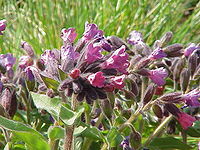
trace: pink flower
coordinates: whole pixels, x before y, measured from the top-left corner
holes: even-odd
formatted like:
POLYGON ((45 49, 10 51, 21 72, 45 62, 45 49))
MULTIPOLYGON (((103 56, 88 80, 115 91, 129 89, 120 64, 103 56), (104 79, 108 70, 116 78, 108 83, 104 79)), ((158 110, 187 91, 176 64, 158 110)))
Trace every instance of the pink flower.
POLYGON ((89 24, 87 21, 85 24, 85 33, 84 31, 83 35, 86 40, 90 40, 94 38, 102 37, 103 35, 103 31, 98 29, 98 26, 95 24, 89 24))
POLYGON ((33 59, 29 56, 21 56, 19 60, 19 66, 22 70, 23 69, 29 66, 33 65, 33 59))
POLYGON ((24 49, 27 54, 32 57, 34 56, 34 51, 31 45, 30 46, 27 42, 23 41, 21 43, 21 48, 24 49))
POLYGON ((89 75, 88 78, 87 78, 91 85, 94 85, 92 86, 101 88, 104 86, 105 78, 106 77, 104 77, 102 72, 97 72, 97 73, 89 75))
POLYGON ((122 76, 111 77, 108 81, 108 83, 104 86, 106 87, 104 87, 107 92, 111 92, 115 90, 113 89, 122 89, 124 86, 124 81, 125 75, 120 75, 122 76))
POLYGON ((65 28, 61 30, 61 37, 65 43, 66 42, 69 41, 71 43, 73 43, 77 36, 77 34, 75 30, 75 28, 71 28, 65 29, 65 28))
POLYGON ((200 46, 198 46, 194 43, 192 43, 185 49, 184 54, 186 57, 190 56, 193 52, 194 51, 197 49, 200 49, 200 46))
POLYGON ((188 127, 192 126, 193 122, 197 121, 196 120, 195 118, 183 112, 179 112, 181 113, 178 113, 178 115, 177 119, 182 127, 182 128, 186 130, 188 127))
POLYGON ((134 45, 139 44, 144 42, 143 39, 142 33, 139 32, 134 30, 135 31, 132 31, 129 35, 128 39, 127 39, 129 44, 134 45))
POLYGON ((128 67, 130 63, 129 63, 128 59, 128 55, 129 54, 125 53, 125 49, 126 49, 124 45, 123 45, 113 53, 105 62, 101 64, 102 69, 115 69, 120 72, 124 74, 127 74, 127 70, 126 70, 128 67))
POLYGON ((200 91, 197 89, 195 89, 191 91, 190 92, 183 95, 183 97, 182 97, 184 102, 189 106, 198 106, 196 107, 200 106, 200 102, 198 100, 200 97, 200 91))
POLYGON ((2 30, 3 32, 6 28, 6 20, 0 20, 0 35, 3 35, 2 30))
POLYGON ((88 62, 90 64, 97 60, 101 59, 103 56, 101 53, 102 50, 100 46, 94 46, 94 44, 90 43, 87 47, 87 51, 85 57, 86 62, 88 62))
POLYGON ((148 76, 153 82, 159 86, 161 86, 165 84, 165 82, 164 77, 165 79, 168 75, 168 72, 163 68, 157 68, 159 69, 151 70, 149 71, 149 75, 148 76))
POLYGON ((162 49, 158 47, 159 48, 157 48, 150 54, 148 58, 152 60, 156 60, 167 56, 167 54, 163 52, 163 50, 162 49))

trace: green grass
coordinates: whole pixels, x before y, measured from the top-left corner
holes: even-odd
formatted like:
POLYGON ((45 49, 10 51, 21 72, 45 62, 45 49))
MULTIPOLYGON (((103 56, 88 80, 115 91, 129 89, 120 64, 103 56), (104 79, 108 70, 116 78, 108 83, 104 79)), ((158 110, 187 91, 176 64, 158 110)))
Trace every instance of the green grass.
POLYGON ((171 31, 175 34, 172 43, 177 42, 183 43, 194 42, 200 42, 200 2, 197 0, 101 0, 103 1, 95 0, 0 0, 0 19, 6 18, 8 25, 4 35, 0 37, 0 53, 13 52, 17 55, 21 55, 21 51, 19 47, 21 41, 24 40, 30 43, 39 54, 46 49, 58 48, 59 49, 62 43, 60 37, 60 30, 64 27, 75 27, 80 37, 84 30, 84 23, 87 21, 96 23, 100 28, 104 30, 105 35, 117 35, 122 38, 126 39, 130 31, 135 30, 141 31, 144 35, 147 42, 151 45, 154 41, 162 36, 164 32, 171 31), (188 16, 184 15, 188 10, 192 10, 188 16))

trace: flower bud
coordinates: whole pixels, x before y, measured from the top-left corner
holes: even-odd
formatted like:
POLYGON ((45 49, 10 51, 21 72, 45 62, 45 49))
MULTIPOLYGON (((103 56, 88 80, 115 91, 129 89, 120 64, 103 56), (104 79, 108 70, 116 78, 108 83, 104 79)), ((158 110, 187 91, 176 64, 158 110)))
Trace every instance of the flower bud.
POLYGON ((171 32, 166 32, 160 40, 161 45, 159 46, 162 47, 163 47, 167 45, 171 40, 173 36, 173 33, 171 32))
POLYGON ((100 102, 100 106, 102 110, 102 111, 106 117, 110 120, 112 117, 112 115, 113 111, 111 110, 113 110, 111 105, 108 99, 103 99, 105 100, 101 100, 100 102))
POLYGON ((162 119, 164 114, 163 110, 162 109, 159 105, 157 105, 157 104, 152 107, 154 113, 157 117, 162 119))
POLYGON ((127 45, 123 40, 116 36, 111 36, 107 37, 107 38, 109 42, 110 44, 111 42, 111 46, 114 48, 112 49, 118 49, 123 45, 125 45, 126 49, 129 49, 127 45))
POLYGON ((136 96, 138 96, 139 92, 138 84, 137 84, 135 80, 131 80, 131 92, 136 96))
POLYGON ((15 91, 8 88, 5 88, 2 93, 0 97, 0 103, 8 114, 9 114, 10 117, 13 117, 15 114, 17 110, 17 102, 16 93, 15 91))
POLYGON ((23 41, 21 43, 21 48, 24 49, 28 56, 29 55, 31 57, 35 56, 34 55, 34 51, 31 45, 30 46, 27 42, 23 41))
POLYGON ((139 59, 141 60, 135 65, 134 70, 138 70, 144 68, 148 65, 150 64, 151 60, 148 58, 141 58, 143 59, 139 59))
POLYGON ((185 90, 186 91, 190 81, 190 73, 188 69, 186 68, 184 68, 181 73, 180 76, 180 85, 181 89, 185 94, 185 90))
POLYGON ((135 131, 131 133, 130 136, 130 140, 129 140, 131 148, 136 149, 138 149, 141 145, 142 138, 139 132, 135 131))
POLYGON ((129 70, 133 69, 136 64, 142 59, 142 56, 138 54, 138 55, 133 56, 131 60, 130 59, 130 63, 129 70))
POLYGON ((55 97, 55 92, 51 89, 47 89, 46 95, 51 98, 55 97))
POLYGON ((152 82, 147 88, 144 94, 143 101, 144 106, 146 104, 150 101, 152 100, 150 99, 152 99, 155 92, 155 86, 152 82))
POLYGON ((175 57, 182 56, 184 52, 183 51, 183 45, 181 44, 176 43, 176 44, 171 45, 164 48, 163 47, 163 51, 167 54, 168 57, 175 57))
POLYGON ((178 81, 180 77, 180 74, 183 68, 184 68, 185 62, 184 64, 184 59, 179 59, 176 65, 175 66, 174 70, 173 71, 173 77, 175 81, 178 81))
POLYGON ((180 96, 182 95, 181 92, 172 92, 174 93, 169 93, 164 95, 159 98, 159 100, 163 101, 164 102, 172 102, 170 103, 179 102, 180 101, 182 97, 180 96))
POLYGON ((124 90, 123 89, 124 93, 126 99, 134 100, 135 99, 135 95, 130 91, 124 90))
POLYGON ((195 51, 189 56, 188 63, 188 67, 191 74, 191 76, 193 76, 195 72, 198 65, 198 61, 197 63, 198 59, 198 55, 199 54, 195 53, 195 51))

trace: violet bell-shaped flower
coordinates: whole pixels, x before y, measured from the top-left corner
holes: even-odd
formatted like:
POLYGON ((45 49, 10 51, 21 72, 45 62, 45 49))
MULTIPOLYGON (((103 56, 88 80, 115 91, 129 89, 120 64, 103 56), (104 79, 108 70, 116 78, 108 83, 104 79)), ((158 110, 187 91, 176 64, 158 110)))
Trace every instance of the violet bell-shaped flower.
POLYGON ((166 52, 165 54, 164 51, 159 47, 157 47, 149 56, 148 58, 151 60, 156 60, 167 56, 166 52))
POLYGON ((200 98, 200 90, 196 89, 195 89, 191 91, 190 92, 185 94, 182 96, 182 100, 186 103, 186 105, 194 107, 199 107, 200 105, 200 103, 198 99, 200 98))
POLYGON ((129 44, 134 45, 139 44, 144 42, 143 38, 142 33, 134 30, 135 31, 130 32, 129 37, 127 39, 129 44))
POLYGON ((120 48, 113 52, 111 56, 104 62, 100 65, 102 69, 115 69, 119 72, 125 74, 129 73, 127 71, 127 69, 128 67, 130 63, 129 64, 128 57, 129 57, 127 53, 125 53, 126 48, 123 44, 120 48))
POLYGON ((0 35, 3 35, 2 30, 3 32, 6 28, 6 20, 0 20, 0 35))
POLYGON ((193 117, 183 112, 179 112, 181 113, 178 113, 178 115, 177 119, 180 124, 182 127, 182 128, 186 130, 187 128, 188 130, 188 127, 192 126, 193 122, 197 121, 196 120, 195 117, 193 117))
POLYGON ((147 73, 149 73, 148 77, 156 84, 159 86, 163 86, 165 83, 165 79, 168 75, 168 74, 167 70, 162 67, 161 68, 153 69, 155 70, 151 70, 147 73))
POLYGON ((83 34, 84 40, 86 40, 86 41, 100 37, 104 36, 103 35, 103 31, 98 29, 98 26, 95 24, 89 24, 87 21, 85 24, 85 30, 83 34))
POLYGON ((73 43, 77 36, 77 34, 75 28, 71 28, 65 29, 65 28, 61 30, 61 37, 64 42, 68 42, 73 43))
POLYGON ((193 52, 194 51, 197 49, 200 49, 200 46, 199 46, 194 43, 192 43, 185 49, 184 54, 186 57, 190 56, 193 52))

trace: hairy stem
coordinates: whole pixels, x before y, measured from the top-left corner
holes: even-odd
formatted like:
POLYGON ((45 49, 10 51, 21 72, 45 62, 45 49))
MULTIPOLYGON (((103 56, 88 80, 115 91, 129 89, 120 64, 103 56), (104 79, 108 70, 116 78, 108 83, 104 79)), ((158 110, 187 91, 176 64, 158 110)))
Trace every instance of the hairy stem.
POLYGON ((165 130, 165 127, 173 117, 171 114, 170 116, 164 119, 164 120, 156 129, 149 137, 144 144, 144 146, 146 146, 156 137, 161 133, 159 132, 163 132, 161 131, 165 130))
MULTIPOLYGON (((75 126, 73 125, 71 126, 65 126, 65 133, 66 135, 64 141, 64 150, 73 150, 74 139, 73 135, 75 126)), ((78 104, 76 98, 74 94, 72 96, 71 103, 71 107, 74 112, 78 104)))

